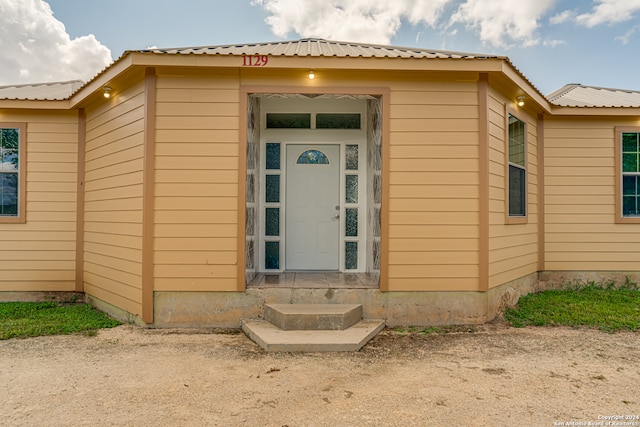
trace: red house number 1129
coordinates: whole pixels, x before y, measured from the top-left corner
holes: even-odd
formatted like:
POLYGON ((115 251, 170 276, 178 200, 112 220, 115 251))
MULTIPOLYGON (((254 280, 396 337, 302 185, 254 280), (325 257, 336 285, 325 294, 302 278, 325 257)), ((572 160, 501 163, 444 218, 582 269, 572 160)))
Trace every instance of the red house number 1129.
POLYGON ((260 67, 266 66, 268 62, 268 56, 266 55, 261 55, 255 54, 257 55, 243 55, 243 66, 247 66, 260 67))

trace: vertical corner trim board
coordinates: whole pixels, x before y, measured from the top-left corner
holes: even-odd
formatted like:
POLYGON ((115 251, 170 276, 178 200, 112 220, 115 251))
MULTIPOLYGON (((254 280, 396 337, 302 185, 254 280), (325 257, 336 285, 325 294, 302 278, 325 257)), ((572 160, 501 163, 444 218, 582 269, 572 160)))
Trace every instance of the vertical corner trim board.
POLYGON ((479 73, 478 90, 478 102, 480 126, 479 133, 479 224, 479 291, 487 291, 489 287, 489 133, 488 122, 489 106, 488 73, 479 73))
POLYGON ((76 229, 76 279, 75 292, 84 292, 84 201, 85 197, 84 188, 86 130, 86 115, 84 109, 79 109, 78 114, 78 136, 77 159, 77 190, 76 229))
POLYGON ((146 69, 145 76, 145 92, 144 107, 145 111, 144 134, 143 199, 143 222, 142 251, 142 320, 147 324, 153 323, 154 274, 153 264, 154 260, 153 242, 154 224, 154 188, 155 154, 156 104, 156 77, 155 68, 151 67, 146 69))

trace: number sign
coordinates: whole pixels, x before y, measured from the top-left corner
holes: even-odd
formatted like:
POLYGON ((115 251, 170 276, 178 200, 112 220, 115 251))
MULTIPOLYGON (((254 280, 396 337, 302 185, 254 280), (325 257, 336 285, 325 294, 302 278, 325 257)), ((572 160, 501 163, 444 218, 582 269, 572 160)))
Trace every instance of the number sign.
POLYGON ((253 55, 242 55, 243 61, 243 66, 258 67, 263 67, 267 65, 269 59, 267 55, 260 55, 257 54, 253 55))

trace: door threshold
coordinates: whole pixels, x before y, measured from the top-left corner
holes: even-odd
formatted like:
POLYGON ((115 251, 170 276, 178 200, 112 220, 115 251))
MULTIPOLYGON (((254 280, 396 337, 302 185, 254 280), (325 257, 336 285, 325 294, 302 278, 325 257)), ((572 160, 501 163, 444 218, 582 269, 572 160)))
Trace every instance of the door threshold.
POLYGON ((281 273, 258 273, 254 279, 246 286, 250 288, 289 288, 312 289, 379 289, 378 276, 367 273, 343 273, 335 271, 316 271, 312 272, 308 271, 301 272, 295 271, 288 271, 281 273))

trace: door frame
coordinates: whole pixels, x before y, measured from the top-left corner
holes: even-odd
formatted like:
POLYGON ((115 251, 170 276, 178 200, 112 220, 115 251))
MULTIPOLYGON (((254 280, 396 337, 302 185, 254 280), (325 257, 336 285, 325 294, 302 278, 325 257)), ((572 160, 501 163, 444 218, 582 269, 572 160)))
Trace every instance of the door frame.
POLYGON ((259 208, 260 190, 254 190, 253 182, 260 179, 260 168, 251 161, 254 152, 258 157, 264 140, 260 100, 266 97, 299 98, 303 93, 308 97, 324 97, 336 99, 367 99, 366 116, 370 126, 362 133, 367 152, 365 159, 369 162, 371 148, 379 152, 372 158, 379 157, 379 167, 373 172, 377 178, 377 189, 374 188, 375 203, 370 195, 364 202, 375 207, 377 219, 367 212, 367 221, 379 222, 379 228, 375 236, 369 236, 370 230, 367 226, 368 245, 374 245, 373 249, 366 247, 367 258, 362 268, 368 273, 378 277, 380 291, 389 291, 388 251, 389 229, 389 201, 390 117, 390 99, 391 91, 389 86, 277 85, 261 83, 256 84, 240 84, 239 118, 240 116, 238 168, 239 172, 238 190, 237 271, 237 291, 245 291, 247 282, 264 268, 258 259, 263 250, 260 246, 260 217, 251 210, 259 208), (373 262, 369 261, 370 256, 375 257, 373 262), (258 110, 257 116, 251 113, 258 110), (256 151, 251 150, 254 145, 256 151))

